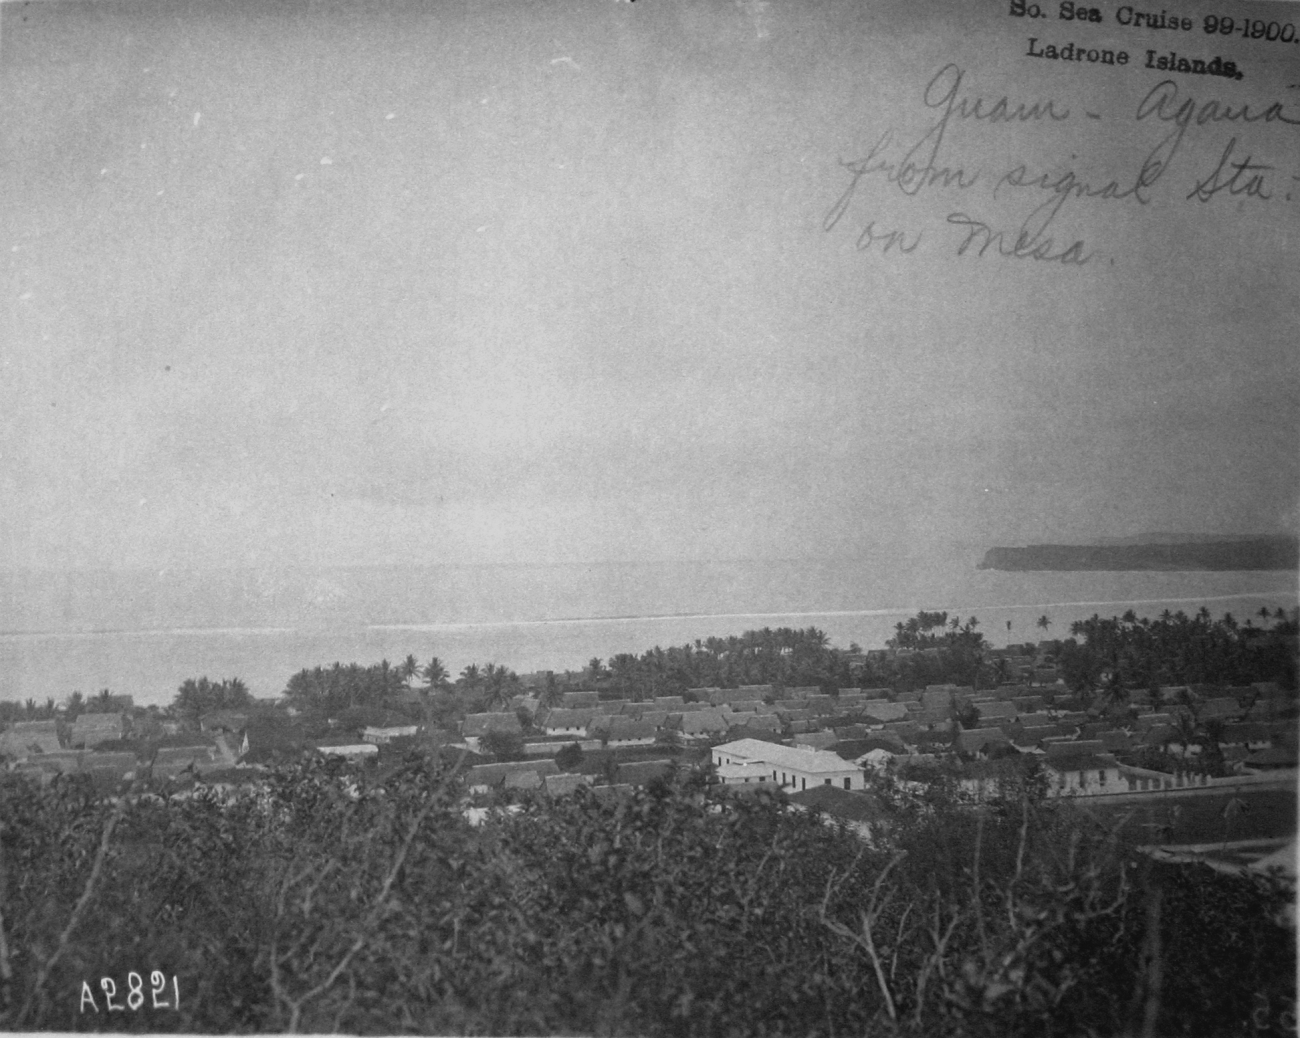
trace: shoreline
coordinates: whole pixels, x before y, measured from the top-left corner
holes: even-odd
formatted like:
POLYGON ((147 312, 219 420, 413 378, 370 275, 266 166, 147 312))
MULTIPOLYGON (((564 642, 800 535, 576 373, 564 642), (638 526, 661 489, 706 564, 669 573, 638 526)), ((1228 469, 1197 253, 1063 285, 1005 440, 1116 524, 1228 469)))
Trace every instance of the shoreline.
POLYGON ((83 638, 97 637, 238 635, 253 634, 323 635, 354 633, 358 631, 406 631, 419 632, 488 630, 505 628, 666 622, 681 621, 788 619, 909 616, 922 609, 961 614, 1054 609, 1139 607, 1145 605, 1206 604, 1225 601, 1287 598, 1300 604, 1300 593, 1262 590, 1227 594, 1116 600, 1093 600, 1011 604, 941 605, 919 605, 851 610, 800 610, 788 612, 688 612, 480 621, 411 621, 384 623, 339 623, 319 625, 280 626, 204 627, 97 629, 74 631, 40 630, 0 631, 0 639, 83 638))

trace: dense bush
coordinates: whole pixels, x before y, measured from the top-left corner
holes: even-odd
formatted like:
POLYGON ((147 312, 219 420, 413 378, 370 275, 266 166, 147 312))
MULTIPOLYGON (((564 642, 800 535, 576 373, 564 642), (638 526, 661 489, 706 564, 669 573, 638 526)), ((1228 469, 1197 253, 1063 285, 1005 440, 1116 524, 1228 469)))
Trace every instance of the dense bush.
POLYGON ((1294 1006, 1292 933, 1277 922, 1285 896, 1272 884, 1150 863, 1069 806, 1011 799, 977 811, 945 798, 891 799, 895 834, 875 847, 766 791, 736 798, 687 776, 612 803, 583 790, 562 801, 532 797, 476 829, 465 820, 447 767, 415 756, 388 769, 316 760, 271 774, 264 788, 230 803, 209 796, 98 798, 69 778, 41 788, 8 776, 0 784, 0 1028, 9 1030, 334 1031, 368 1033, 728 1035, 905 1034, 1282 1034, 1294 1006), (180 1008, 108 1013, 98 978, 115 977, 120 999, 129 970, 178 976, 180 1008), (89 982, 99 1012, 82 1005, 82 982, 89 982))

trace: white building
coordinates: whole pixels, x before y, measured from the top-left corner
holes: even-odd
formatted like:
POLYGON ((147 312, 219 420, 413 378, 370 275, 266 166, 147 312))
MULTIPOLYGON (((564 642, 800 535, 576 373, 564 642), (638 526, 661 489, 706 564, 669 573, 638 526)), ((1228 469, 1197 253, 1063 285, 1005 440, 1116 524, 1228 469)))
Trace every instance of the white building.
POLYGON ((716 768, 716 773, 724 785, 761 784, 767 784, 774 788, 778 785, 775 781, 769 763, 756 761, 745 763, 723 764, 716 768))
POLYGON ((1126 783, 1121 783, 1120 768, 1114 757, 1108 754, 1091 754, 1054 759, 1049 758, 1044 762, 1048 777, 1048 796, 1061 796, 1096 795, 1129 791, 1126 783))
POLYGON ((760 774, 767 780, 791 792, 798 792, 824 785, 850 790, 862 790, 865 786, 863 769, 833 753, 812 749, 788 747, 755 739, 743 739, 715 746, 712 750, 712 761, 723 784, 742 784, 746 781, 755 782, 760 774), (744 770, 735 769, 739 764, 744 770))
POLYGON ((597 716, 595 711, 575 709, 551 709, 540 723, 540 727, 550 736, 575 736, 581 738, 586 738, 597 716))
POLYGON ((415 736, 418 732, 418 726, 414 725, 407 726, 381 727, 368 726, 363 729, 361 735, 362 741, 379 745, 384 745, 396 738, 415 736))

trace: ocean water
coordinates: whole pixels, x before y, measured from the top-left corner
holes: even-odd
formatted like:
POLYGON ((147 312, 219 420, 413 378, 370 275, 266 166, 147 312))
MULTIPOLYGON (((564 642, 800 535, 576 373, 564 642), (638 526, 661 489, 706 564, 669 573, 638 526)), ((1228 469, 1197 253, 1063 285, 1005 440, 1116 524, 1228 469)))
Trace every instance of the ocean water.
POLYGON ((1242 622, 1260 610, 1297 605, 1295 573, 1006 573, 977 570, 967 556, 947 570, 868 560, 645 564, 636 566, 486 567, 155 574, 25 574, 0 576, 0 643, 0 699, 61 699, 75 689, 90 694, 104 688, 134 695, 136 703, 167 703, 186 677, 241 677, 256 695, 276 695, 294 672, 308 666, 439 656, 454 674, 469 663, 495 662, 519 671, 581 669, 588 660, 767 627, 819 627, 836 646, 882 647, 897 621, 923 608, 979 617, 980 628, 994 645, 1042 638, 1035 621, 1045 613, 1052 622, 1048 636, 1064 636, 1073 620, 1134 610, 1140 615, 1207 606, 1216 617, 1229 611, 1242 622))

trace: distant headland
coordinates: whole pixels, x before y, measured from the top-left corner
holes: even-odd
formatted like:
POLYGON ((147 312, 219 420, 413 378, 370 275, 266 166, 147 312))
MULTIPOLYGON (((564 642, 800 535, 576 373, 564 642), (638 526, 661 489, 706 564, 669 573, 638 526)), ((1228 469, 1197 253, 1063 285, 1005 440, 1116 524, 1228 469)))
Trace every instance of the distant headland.
POLYGON ((1107 538, 1101 543, 1089 545, 1032 545, 1025 547, 996 547, 989 550, 976 568, 1009 571, 1234 571, 1295 570, 1300 567, 1300 540, 1291 535, 1229 536, 1152 534, 1133 538, 1107 538))

